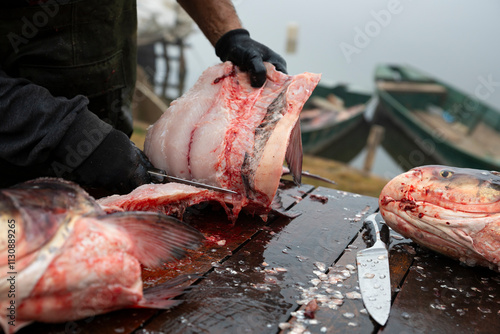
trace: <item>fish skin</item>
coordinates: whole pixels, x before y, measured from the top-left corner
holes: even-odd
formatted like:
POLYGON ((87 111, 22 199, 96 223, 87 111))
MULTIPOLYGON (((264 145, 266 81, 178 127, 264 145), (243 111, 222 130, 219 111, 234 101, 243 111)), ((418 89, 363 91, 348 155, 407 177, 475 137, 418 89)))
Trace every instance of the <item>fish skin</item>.
MULTIPOLYGON (((104 213, 100 207, 82 188, 71 182, 60 179, 46 178, 40 178, 34 181, 28 181, 0 191, 0 216, 5 221, 11 219, 24 222, 16 227, 16 256, 20 258, 38 248, 54 234, 60 223, 75 215, 91 212, 98 214, 104 213), (33 196, 32 190, 36 192, 37 196, 33 196), (67 196, 58 196, 62 192, 67 196)), ((3 223, 0 227, 0 249, 5 249, 7 240, 7 227, 3 223)), ((7 257, 0 257, 0 266, 7 264, 7 257)))
MULTIPOLYGON (((10 207, 10 211, 1 214, 16 217, 16 227, 26 232, 22 243, 31 238, 25 224, 32 226, 39 220, 48 220, 51 224, 41 225, 50 229, 51 233, 42 233, 46 239, 42 242, 36 238, 38 247, 22 255, 16 254, 16 327, 8 325, 5 312, 0 314, 0 323, 6 333, 13 333, 32 321, 59 322, 74 320, 123 308, 138 307, 167 308, 179 303, 169 299, 183 292, 182 288, 166 285, 164 289, 157 289, 144 294, 141 273, 141 265, 154 267, 169 261, 183 257, 187 249, 197 249, 203 238, 201 233, 174 218, 160 213, 144 212, 119 212, 106 215, 103 209, 85 192, 74 184, 57 179, 39 179, 12 188, 0 190, 3 208, 10 207), (43 211, 43 202, 52 205, 56 203, 62 204, 60 208, 49 206, 43 211), (24 207, 23 215, 19 214, 18 207, 24 207)), ((0 277, 0 307, 5 308, 10 304, 7 276, 0 277)), ((7 253, 6 244, 7 233, 0 236, 3 253, 7 253)), ((0 269, 3 276, 10 270, 5 263, 0 269)))
POLYGON ((430 249, 458 260, 470 266, 478 265, 487 267, 496 271, 500 271, 500 172, 434 165, 415 168, 394 178, 385 186, 380 195, 379 202, 380 211, 386 222, 390 227, 399 233, 430 249))

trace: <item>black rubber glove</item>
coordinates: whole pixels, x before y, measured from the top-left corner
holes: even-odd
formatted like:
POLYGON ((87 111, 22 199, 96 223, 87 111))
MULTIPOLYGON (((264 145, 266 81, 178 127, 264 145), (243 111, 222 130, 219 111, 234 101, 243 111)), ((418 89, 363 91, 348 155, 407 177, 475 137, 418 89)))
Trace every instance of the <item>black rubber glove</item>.
POLYGON ((101 187, 114 192, 123 193, 128 193, 140 185, 152 182, 147 169, 153 167, 143 152, 133 144, 125 134, 113 128, 111 131, 96 149, 83 162, 83 163, 72 172, 72 176, 76 182, 95 187, 101 187))
POLYGON ((248 31, 244 29, 236 29, 228 32, 221 37, 217 42, 215 46, 216 55, 223 61, 229 60, 239 67, 244 71, 248 71, 250 74, 251 85, 254 87, 261 87, 264 83, 266 79, 266 69, 263 62, 265 61, 274 65, 277 70, 287 74, 286 63, 282 57, 266 46, 251 39, 248 31))

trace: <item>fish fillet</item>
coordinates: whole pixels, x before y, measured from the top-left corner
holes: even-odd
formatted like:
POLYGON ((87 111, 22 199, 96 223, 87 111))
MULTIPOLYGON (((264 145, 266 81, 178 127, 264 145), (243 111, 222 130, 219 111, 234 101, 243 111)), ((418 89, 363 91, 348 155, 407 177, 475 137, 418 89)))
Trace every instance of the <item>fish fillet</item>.
MULTIPOLYGON (((222 201, 229 204, 231 220, 235 218, 243 207, 252 213, 268 213, 279 184, 285 158, 295 179, 299 183, 302 160, 302 150, 299 124, 298 120, 300 111, 320 79, 320 74, 306 73, 290 76, 275 70, 273 65, 266 63, 267 71, 267 80, 263 87, 255 88, 251 86, 248 73, 241 71, 229 61, 208 68, 190 90, 174 102, 156 123, 148 129, 144 151, 154 166, 164 170, 171 175, 237 191, 239 195, 225 196, 213 192, 203 193, 207 200, 222 201)), ((134 209, 144 208, 151 209, 149 199, 141 195, 142 187, 125 202, 135 201, 134 209)), ((169 197, 162 185, 153 185, 158 191, 169 197)), ((117 207, 110 199, 106 199, 105 205, 117 207)), ((120 196, 112 199, 120 203, 120 196)))
POLYGON ((172 215, 181 217, 187 207, 203 202, 210 201, 216 201, 223 205, 225 204, 224 195, 212 191, 178 183, 169 183, 165 184, 146 184, 139 187, 130 193, 125 195, 114 195, 97 200, 102 208, 108 213, 124 211, 159 211, 168 215, 172 215))

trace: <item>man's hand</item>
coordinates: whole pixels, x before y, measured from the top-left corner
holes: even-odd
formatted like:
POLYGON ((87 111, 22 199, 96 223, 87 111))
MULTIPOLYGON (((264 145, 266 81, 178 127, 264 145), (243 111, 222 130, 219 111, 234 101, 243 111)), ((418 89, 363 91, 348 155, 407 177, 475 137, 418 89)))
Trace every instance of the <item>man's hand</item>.
POLYGON ((250 38, 248 31, 244 29, 234 29, 223 35, 216 43, 215 48, 217 56, 223 61, 230 61, 239 66, 241 70, 250 72, 251 85, 254 87, 261 87, 264 83, 266 79, 266 69, 263 61, 268 62, 274 65, 279 72, 287 73, 285 60, 279 55, 264 45, 257 42, 250 38))
POLYGON ((114 192, 123 193, 128 193, 140 185, 152 182, 147 169, 152 167, 151 163, 141 150, 134 145, 125 134, 117 130, 113 129, 89 157, 78 167, 72 173, 72 179, 81 184, 96 187, 101 187, 114 192))
POLYGON ((266 46, 251 39, 247 30, 243 29, 231 0, 177 0, 178 2, 195 21, 212 45, 215 46, 217 56, 223 61, 229 60, 242 69, 249 72, 251 83, 253 87, 261 87, 264 83, 266 79, 266 69, 263 62, 269 62, 275 66, 277 70, 287 74, 286 63, 284 59, 266 46))

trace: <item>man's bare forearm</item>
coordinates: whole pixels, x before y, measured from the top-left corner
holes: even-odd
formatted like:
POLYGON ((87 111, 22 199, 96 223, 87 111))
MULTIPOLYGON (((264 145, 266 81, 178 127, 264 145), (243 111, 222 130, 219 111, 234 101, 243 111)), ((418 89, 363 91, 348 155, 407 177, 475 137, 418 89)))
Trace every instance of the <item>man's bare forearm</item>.
POLYGON ((230 0, 176 0, 186 11, 190 15, 200 28, 209 41, 214 45, 224 33, 234 29, 241 28, 242 26, 232 3, 230 0))

